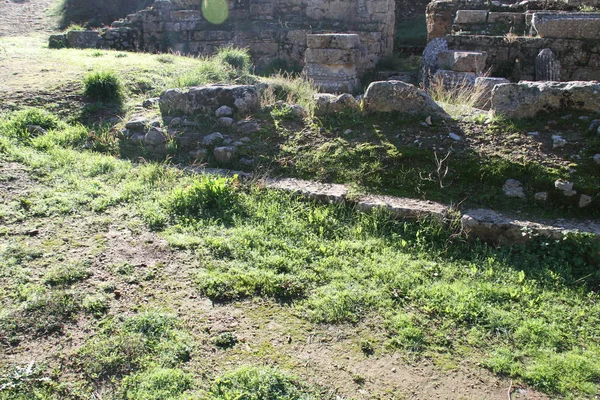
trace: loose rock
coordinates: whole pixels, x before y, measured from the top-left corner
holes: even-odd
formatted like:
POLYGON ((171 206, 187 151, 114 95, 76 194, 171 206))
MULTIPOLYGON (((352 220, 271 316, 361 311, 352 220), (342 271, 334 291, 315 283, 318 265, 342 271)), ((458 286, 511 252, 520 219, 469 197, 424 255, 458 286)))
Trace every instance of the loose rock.
POLYGON ((149 122, 147 118, 138 116, 131 119, 126 123, 125 128, 130 130, 139 131, 145 129, 149 122))
POLYGON ((566 139, 559 135, 554 135, 552 136, 553 144, 553 148, 561 148, 565 146, 568 143, 566 139))
POLYGON ((222 106, 218 108, 215 113, 217 117, 229 117, 233 115, 233 111, 230 107, 226 106, 222 106))
POLYGON ((208 135, 203 139, 202 144, 203 146, 212 147, 217 145, 223 142, 224 138, 222 134, 218 132, 216 132, 209 135, 208 135))
POLYGON ((214 149, 213 153, 215 158, 217 162, 222 163, 227 163, 231 161, 236 152, 236 148, 231 146, 227 146, 223 147, 218 147, 214 149))
POLYGON ((155 127, 153 127, 145 136, 144 140, 146 144, 153 145, 155 146, 158 145, 166 143, 167 139, 162 130, 162 129, 155 127))
POLYGON ((582 208, 583 208, 589 205, 592 201, 592 197, 584 194, 583 193, 580 197, 579 202, 579 207, 582 208))
POLYGON ((522 184, 518 180, 512 179, 508 179, 505 183, 503 187, 504 194, 508 197, 519 198, 525 198, 524 190, 522 184))
POLYGON ((536 192, 534 196, 535 200, 540 201, 546 201, 548 197, 548 193, 546 192, 536 192))
POLYGON ((424 113, 446 117, 448 116, 441 107, 433 101, 427 93, 410 84, 398 81, 381 81, 371 83, 365 93, 363 101, 366 112, 396 112, 412 114, 419 114, 424 113))

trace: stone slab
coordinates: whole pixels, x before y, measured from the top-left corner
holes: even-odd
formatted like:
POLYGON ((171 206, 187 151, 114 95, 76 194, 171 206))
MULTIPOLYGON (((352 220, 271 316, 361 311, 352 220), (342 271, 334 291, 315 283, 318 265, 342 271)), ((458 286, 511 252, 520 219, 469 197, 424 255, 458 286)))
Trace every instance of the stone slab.
POLYGON ((99 32, 95 31, 69 31, 67 34, 67 39, 69 47, 82 49, 89 48, 97 48, 100 40, 99 32))
POLYGON ((545 13, 534 13, 532 21, 533 26, 539 36, 543 38, 587 39, 591 39, 600 40, 600 13, 545 13))
POLYGON ((488 10, 458 10, 454 22, 456 24, 484 24, 487 22, 488 14, 488 10))
POLYGON ((394 218, 410 220, 417 220, 425 218, 432 218, 441 222, 445 222, 449 214, 450 208, 443 204, 431 201, 413 199, 381 195, 368 195, 358 199, 355 206, 361 211, 371 211, 375 209, 386 209, 394 218))
POLYGON ((305 63, 313 63, 329 65, 345 65, 356 64, 358 57, 358 51, 353 49, 348 50, 334 49, 316 49, 308 48, 305 53, 305 63))

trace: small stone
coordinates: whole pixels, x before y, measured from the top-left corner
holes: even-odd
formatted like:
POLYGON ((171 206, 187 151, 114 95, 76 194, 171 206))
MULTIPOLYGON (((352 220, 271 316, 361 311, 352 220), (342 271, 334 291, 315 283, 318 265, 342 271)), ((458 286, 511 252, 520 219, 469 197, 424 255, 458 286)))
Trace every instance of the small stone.
POLYGON ((155 127, 154 127, 145 135, 144 139, 145 143, 146 143, 150 145, 158 145, 166 143, 167 139, 162 130, 162 129, 155 127))
POLYGON ((578 119, 582 121, 587 121, 591 118, 587 116, 580 116, 578 119))
POLYGON ((203 146, 212 147, 217 145, 223 142, 224 138, 222 134, 218 132, 216 132, 209 135, 208 135, 203 139, 202 144, 203 146))
POLYGON ((344 135, 348 135, 354 132, 350 129, 346 129, 343 133, 344 135))
POLYGON ((425 119, 425 123, 429 126, 432 126, 432 118, 433 117, 429 116, 425 119))
POLYGON ((539 132, 535 131, 537 132, 528 132, 527 134, 528 136, 532 136, 536 137, 539 136, 539 132))
POLYGON ((301 119, 305 118, 308 114, 305 108, 297 104, 294 104, 290 106, 290 107, 292 114, 296 119, 301 119))
POLYGON ((161 127, 161 123, 159 119, 155 119, 151 121, 150 121, 149 125, 152 127, 161 127))
POLYGON ((582 208, 588 206, 592 201, 592 197, 584 194, 583 193, 580 197, 579 202, 579 207, 582 208))
POLYGON ((134 143, 143 143, 145 140, 145 134, 143 133, 133 133, 129 138, 130 141, 134 143))
POLYGON ((229 138, 225 138, 223 141, 223 144, 226 145, 230 145, 233 141, 233 140, 229 138))
POLYGON ((218 108, 215 113, 217 117, 230 117, 233 115, 233 111, 230 107, 226 106, 222 106, 218 108))
POLYGON ((155 98, 150 98, 143 101, 142 106, 145 108, 151 108, 155 107, 158 103, 159 99, 158 97, 153 97, 155 98))
POLYGON ((593 160, 595 163, 600 165, 600 154, 596 154, 593 156, 593 160))
POLYGON ((254 133, 260 130, 260 127, 258 123, 254 121, 248 120, 243 120, 245 121, 240 121, 236 124, 236 128, 238 132, 238 133, 245 134, 249 134, 254 133))
POLYGON ((462 138, 458 135, 452 132, 450 134, 449 132, 449 137, 454 140, 456 141, 460 141, 461 139, 462 138))
POLYGON ((244 145, 244 143, 240 141, 235 141, 234 143, 233 141, 233 146, 239 147, 244 145))
POLYGON ((536 192, 534 196, 535 200, 540 201, 546 201, 548 197, 548 193, 546 192, 536 192))
POLYGON ((197 161, 201 161, 205 159, 207 154, 207 150, 205 149, 197 149, 199 150, 192 151, 189 153, 191 157, 195 159, 197 161))
POLYGON ((182 118, 177 117, 170 119, 169 126, 172 127, 177 127, 181 125, 183 121, 182 118))
POLYGON ((509 197, 520 198, 524 198, 525 196, 524 190, 521 183, 517 180, 513 179, 508 179, 505 183, 503 187, 503 189, 505 196, 509 197))
POLYGON ((221 117, 219 118, 218 119, 218 124, 223 127, 229 127, 233 125, 234 121, 232 118, 228 117, 221 117))
POLYGON ((125 128, 131 130, 135 130, 139 131, 145 129, 145 128, 148 123, 149 122, 147 118, 138 116, 131 119, 126 123, 125 128))
POLYGON ((547 124, 552 127, 559 125, 557 124, 559 123, 555 120, 549 120, 547 124))
POLYGON ((566 190, 568 191, 563 191, 563 194, 567 197, 571 197, 575 195, 576 193, 577 195, 577 191, 573 190, 566 190))
POLYGON ((430 126, 425 122, 420 122, 420 126, 428 128, 430 126))
POLYGON ((239 140, 244 143, 248 143, 252 141, 251 140, 249 137, 243 137, 240 139, 239 140))
POLYGON ((27 132, 35 136, 43 135, 47 133, 47 131, 42 127, 38 125, 27 125, 27 132))
POLYGON ((240 164, 247 166, 252 166, 254 164, 254 160, 250 158, 241 158, 239 161, 240 164))
POLYGON ((593 120, 592 120, 588 128, 588 131, 594 133, 598 132, 597 131, 600 127, 600 119, 595 119, 593 120))
POLYGON ((564 192, 573 190, 573 185, 575 185, 571 182, 559 180, 556 180, 554 184, 555 188, 564 192))
POLYGON ((572 115, 571 114, 567 114, 567 115, 561 117, 561 119, 565 120, 573 118, 572 117, 572 115))
POLYGON ((217 162, 222 163, 227 163, 231 161, 236 152, 236 147, 226 146, 224 147, 218 147, 214 149, 213 153, 215 158, 217 162))
POLYGON ((553 144, 553 148, 560 148, 564 147, 567 143, 567 140, 566 140, 559 135, 554 135, 552 136, 553 144))

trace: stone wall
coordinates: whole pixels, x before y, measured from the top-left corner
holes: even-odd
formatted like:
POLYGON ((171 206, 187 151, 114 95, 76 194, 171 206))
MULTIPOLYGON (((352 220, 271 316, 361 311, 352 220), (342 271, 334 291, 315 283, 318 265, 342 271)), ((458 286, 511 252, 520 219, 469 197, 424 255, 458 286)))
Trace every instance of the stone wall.
POLYGON ((113 22, 112 26, 103 30, 98 46, 106 48, 160 52, 174 51, 195 54, 212 54, 220 47, 231 45, 249 48, 257 67, 266 67, 274 60, 284 60, 303 64, 307 34, 338 32, 359 34, 361 45, 358 69, 362 72, 372 68, 381 56, 392 54, 395 28, 395 0, 228 0, 228 17, 222 24, 216 25, 207 21, 197 5, 200 1, 185 1, 174 4, 167 0, 158 0, 151 7, 131 15, 123 20, 113 22), (190 9, 180 9, 185 6, 190 9))
POLYGON ((487 53, 486 69, 490 69, 493 76, 505 77, 514 81, 525 80, 536 80, 535 71, 535 60, 541 50, 548 48, 554 53, 561 66, 561 81, 590 80, 600 80, 600 41, 596 40, 542 38, 536 37, 531 38, 525 37, 519 37, 508 40, 501 36, 470 36, 450 35, 446 37, 450 48, 472 51, 484 49, 487 53))

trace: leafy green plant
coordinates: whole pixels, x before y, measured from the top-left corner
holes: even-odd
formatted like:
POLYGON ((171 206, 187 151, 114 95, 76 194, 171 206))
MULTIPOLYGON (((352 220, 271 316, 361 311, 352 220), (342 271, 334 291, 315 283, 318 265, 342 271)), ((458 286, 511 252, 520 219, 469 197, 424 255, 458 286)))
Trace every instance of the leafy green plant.
POLYGON ((238 340, 235 334, 231 332, 224 332, 213 338, 213 342, 215 346, 219 347, 224 349, 233 347, 237 344, 238 340))
POLYGON ((113 102, 118 102, 122 100, 123 94, 123 90, 121 81, 118 75, 112 71, 95 71, 86 75, 83 82, 84 90, 84 95, 96 101, 113 102))

